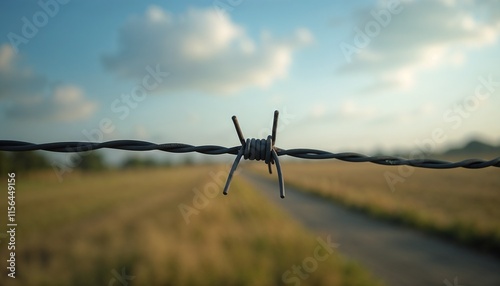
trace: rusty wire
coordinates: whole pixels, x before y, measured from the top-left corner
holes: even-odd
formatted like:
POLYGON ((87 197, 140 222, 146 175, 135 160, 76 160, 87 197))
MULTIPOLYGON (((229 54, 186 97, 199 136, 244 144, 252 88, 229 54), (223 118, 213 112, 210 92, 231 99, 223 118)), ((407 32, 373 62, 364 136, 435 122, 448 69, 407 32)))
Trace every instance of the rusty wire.
POLYGON ((12 140, 0 140, 0 151, 11 151, 15 152, 40 150, 54 152, 70 153, 77 152, 85 152, 104 148, 131 151, 149 151, 156 150, 173 153, 184 153, 195 152, 210 155, 231 154, 236 156, 223 191, 226 196, 232 177, 242 157, 247 160, 263 160, 268 165, 269 173, 272 173, 271 164, 276 164, 279 179, 280 197, 285 198, 284 182, 278 157, 286 155, 297 158, 308 159, 335 159, 348 162, 370 162, 375 164, 393 166, 407 165, 420 168, 441 169, 459 168, 476 169, 491 167, 500 167, 500 157, 489 160, 475 159, 470 159, 454 162, 432 159, 409 159, 393 156, 371 156, 350 152, 334 153, 322 150, 299 148, 301 149, 281 149, 275 146, 278 117, 279 113, 275 110, 272 132, 266 139, 245 139, 235 115, 232 119, 241 145, 229 148, 215 145, 208 145, 196 146, 180 143, 157 144, 149 142, 134 140, 117 140, 99 143, 93 142, 58 142, 38 144, 12 140))

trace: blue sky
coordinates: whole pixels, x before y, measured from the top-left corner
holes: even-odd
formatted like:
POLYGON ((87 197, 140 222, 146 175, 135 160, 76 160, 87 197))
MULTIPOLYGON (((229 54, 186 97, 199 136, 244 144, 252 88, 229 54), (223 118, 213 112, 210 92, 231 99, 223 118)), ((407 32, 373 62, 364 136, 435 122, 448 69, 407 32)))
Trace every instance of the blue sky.
MULTIPOLYGON (((135 139, 157 142, 181 142, 195 145, 210 144, 234 147, 238 142, 230 117, 237 114, 245 136, 263 138, 268 135, 274 109, 281 111, 277 146, 284 148, 304 147, 325 149, 335 152, 425 148, 435 152, 477 136, 490 143, 500 144, 500 69, 500 5, 498 1, 303 1, 169 1, 39 1, 1 1, 0 6, 0 138, 36 142, 135 139)), ((124 152, 113 152, 107 156, 121 157, 124 152)))

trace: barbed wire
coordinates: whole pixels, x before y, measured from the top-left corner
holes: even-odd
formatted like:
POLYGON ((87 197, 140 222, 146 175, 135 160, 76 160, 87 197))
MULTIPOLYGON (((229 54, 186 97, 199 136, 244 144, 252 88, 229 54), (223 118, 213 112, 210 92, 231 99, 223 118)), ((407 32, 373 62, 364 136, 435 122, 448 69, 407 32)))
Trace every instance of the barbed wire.
POLYGON ((54 152, 70 153, 77 152, 86 152, 104 148, 131 151, 149 151, 156 150, 173 153, 186 153, 195 152, 210 155, 232 154, 237 156, 229 173, 223 193, 227 195, 233 174, 242 157, 247 160, 265 161, 268 166, 269 173, 272 173, 271 165, 276 164, 279 179, 280 197, 285 198, 284 182, 278 157, 287 155, 292 157, 304 159, 335 159, 348 162, 370 162, 376 164, 390 166, 397 166, 406 165, 419 168, 442 169, 458 168, 475 169, 490 167, 500 167, 500 157, 489 160, 475 159, 470 159, 454 162, 432 159, 407 159, 395 156, 368 156, 363 154, 351 152, 334 153, 321 150, 301 148, 297 149, 281 149, 275 146, 279 112, 275 110, 274 116, 272 134, 265 139, 245 139, 235 115, 232 119, 241 145, 229 148, 215 145, 208 145, 196 146, 180 143, 155 144, 150 142, 135 140, 117 140, 99 143, 93 142, 58 142, 38 144, 12 140, 0 140, 0 151, 10 151, 15 152, 40 150, 54 152))

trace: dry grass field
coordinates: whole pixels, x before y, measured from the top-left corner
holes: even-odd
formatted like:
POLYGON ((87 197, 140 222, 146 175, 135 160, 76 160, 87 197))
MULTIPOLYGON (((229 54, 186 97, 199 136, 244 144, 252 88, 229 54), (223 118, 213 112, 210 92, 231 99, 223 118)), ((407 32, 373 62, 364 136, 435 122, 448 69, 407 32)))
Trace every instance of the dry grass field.
MULTIPOLYGON (((16 246, 16 279, 7 278, 6 265, 7 250, 5 238, 0 244, 1 270, 0 285, 282 285, 300 285, 295 283, 283 283, 283 274, 295 265, 301 265, 306 257, 311 257, 318 246, 317 238, 269 204, 240 178, 234 179, 230 196, 222 196, 220 188, 215 196, 206 201, 194 203, 196 190, 204 191, 213 180, 209 172, 220 170, 218 166, 191 167, 117 172, 113 171, 92 174, 72 173, 61 184, 53 174, 16 174, 17 221, 16 246), (179 208, 181 204, 195 208, 196 212, 189 216, 189 224, 183 217, 179 208)), ((325 261, 318 262, 315 270, 299 281, 301 285, 379 285, 361 266, 346 260, 334 251, 325 261)), ((6 201, 3 197, 0 202, 2 233, 6 224, 6 201)), ((292 168, 287 166, 287 175, 291 180, 292 168)))
MULTIPOLYGON (((494 252, 500 255, 500 177, 498 168, 491 168, 476 170, 458 169, 436 170, 413 168, 413 170, 401 169, 400 173, 398 167, 384 166, 367 163, 330 162, 326 162, 282 163, 286 185, 292 185, 309 192, 334 200, 354 209, 360 210, 374 216, 402 223, 470 245, 476 248, 494 252), (389 171, 399 179, 395 181, 393 192, 385 179, 389 171)), ((254 169, 264 174, 265 170, 257 165, 254 169)))

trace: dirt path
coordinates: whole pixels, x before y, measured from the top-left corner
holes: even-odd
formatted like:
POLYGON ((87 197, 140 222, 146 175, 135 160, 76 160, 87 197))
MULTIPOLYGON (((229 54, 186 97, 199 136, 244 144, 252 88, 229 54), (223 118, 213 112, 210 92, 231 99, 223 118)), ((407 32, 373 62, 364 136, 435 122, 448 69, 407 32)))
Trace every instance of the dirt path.
POLYGON ((289 213, 308 228, 321 235, 331 235, 334 242, 340 244, 338 251, 349 258, 360 262, 389 285, 442 285, 449 286, 490 285, 500 285, 500 260, 424 234, 406 227, 401 227, 374 219, 362 214, 347 209, 334 203, 309 194, 304 193, 287 186, 285 199, 280 199, 277 183, 244 171, 243 176, 259 189, 274 203, 289 213))

